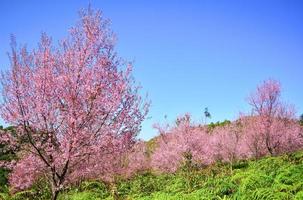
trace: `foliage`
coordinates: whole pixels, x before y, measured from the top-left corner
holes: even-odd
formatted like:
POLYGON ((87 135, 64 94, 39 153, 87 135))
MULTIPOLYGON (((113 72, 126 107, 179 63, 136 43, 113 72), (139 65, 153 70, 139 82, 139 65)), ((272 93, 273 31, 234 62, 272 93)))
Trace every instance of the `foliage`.
MULTIPOLYGON (((303 151, 282 155, 278 157, 267 157, 259 160, 241 161, 233 164, 233 171, 230 170, 230 164, 226 163, 217 163, 201 168, 197 168, 189 161, 185 162, 179 170, 174 174, 168 173, 157 174, 150 172, 144 172, 138 173, 131 178, 124 179, 124 178, 117 179, 115 185, 109 185, 97 180, 86 181, 66 189, 59 197, 60 200, 80 200, 85 199, 98 200, 102 199, 111 200, 121 199, 144 200, 154 199, 157 200, 177 199, 198 200, 202 199, 209 200, 227 200, 265 200, 269 199, 278 200, 295 200, 302 199, 303 193, 303 155, 303 151), (112 191, 114 186, 118 194, 114 197, 112 191)), ((2 193, 6 200, 17 199, 45 199, 49 199, 50 190, 40 186, 45 185, 40 182, 30 189, 24 192, 20 192, 11 197, 8 194, 2 193), (38 195, 43 191, 44 196, 38 195)))
POLYGON ((3 191, 1 191, 3 187, 4 186, 7 184, 8 178, 9 170, 2 168, 0 168, 0 187, 1 185, 0 190, 1 193, 3 191))
POLYGON ((215 123, 212 122, 208 124, 208 131, 210 131, 217 127, 221 127, 231 124, 231 121, 229 120, 225 120, 222 122, 218 121, 215 123))
POLYGON ((0 126, 0 187, 0 192, 3 192, 3 189, 6 184, 7 186, 8 180, 8 176, 11 171, 7 166, 7 163, 9 163, 13 160, 16 159, 16 155, 18 151, 18 148, 12 148, 8 143, 10 136, 11 135, 15 134, 15 128, 11 126, 9 127, 3 128, 3 126, 0 126))
POLYGON ((302 126, 303 126, 303 113, 300 117, 299 121, 302 126))
POLYGON ((50 199, 52 194, 51 195, 51 190, 49 185, 47 181, 44 179, 38 179, 32 186, 29 190, 26 190, 15 193, 11 198, 11 200, 24 200, 22 199, 31 200, 39 200, 50 199))
POLYGON ((59 200, 93 200, 97 199, 99 200, 104 199, 110 196, 110 191, 109 187, 105 184, 99 181, 86 181, 82 183, 77 187, 72 187, 66 190, 59 198, 59 200))

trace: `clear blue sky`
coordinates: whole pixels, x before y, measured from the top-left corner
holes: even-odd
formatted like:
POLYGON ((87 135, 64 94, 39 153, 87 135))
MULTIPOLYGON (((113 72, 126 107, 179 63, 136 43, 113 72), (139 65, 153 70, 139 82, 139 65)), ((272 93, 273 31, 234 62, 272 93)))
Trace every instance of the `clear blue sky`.
POLYGON ((34 47, 39 39, 41 31, 47 32, 56 41, 67 34, 67 29, 77 21, 77 11, 82 7, 86 7, 90 1, 92 6, 102 10, 105 16, 111 19, 113 29, 118 37, 117 49, 121 57, 135 61, 135 78, 143 87, 143 91, 148 93, 152 103, 149 115, 151 119, 145 120, 140 137, 146 139, 150 138, 157 133, 151 127, 154 122, 164 122, 164 115, 168 116, 167 121, 172 121, 177 115, 187 112, 191 113, 196 121, 202 120, 204 107, 208 107, 214 121, 228 119, 235 119, 240 111, 248 112, 249 108, 245 100, 246 96, 264 79, 273 78, 281 81, 283 88, 283 97, 287 102, 295 104, 299 114, 303 113, 303 92, 302 88, 303 74, 303 0, 268 0, 234 1, 228 0, 188 1, 122 1, 110 0, 88 1, 24 1, 2 0, 0 4, 0 64, 1 70, 8 69, 8 59, 6 53, 9 49, 9 39, 11 33, 15 34, 18 42, 25 43, 30 47, 34 47))

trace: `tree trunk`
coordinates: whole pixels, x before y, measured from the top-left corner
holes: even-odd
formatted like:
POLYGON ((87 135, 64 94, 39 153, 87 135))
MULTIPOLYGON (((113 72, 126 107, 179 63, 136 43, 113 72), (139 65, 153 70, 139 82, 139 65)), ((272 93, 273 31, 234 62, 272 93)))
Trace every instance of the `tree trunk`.
POLYGON ((54 187, 52 187, 52 196, 51 200, 57 200, 60 190, 58 188, 54 187))
POLYGON ((111 187, 111 191, 113 199, 115 200, 119 200, 120 199, 118 194, 116 184, 114 183, 112 183, 111 187))
POLYGON ((57 200, 59 192, 57 189, 56 191, 52 192, 52 200, 57 200))
POLYGON ((271 156, 273 156, 274 155, 273 148, 272 149, 271 144, 270 133, 268 132, 267 131, 265 141, 266 147, 271 156))

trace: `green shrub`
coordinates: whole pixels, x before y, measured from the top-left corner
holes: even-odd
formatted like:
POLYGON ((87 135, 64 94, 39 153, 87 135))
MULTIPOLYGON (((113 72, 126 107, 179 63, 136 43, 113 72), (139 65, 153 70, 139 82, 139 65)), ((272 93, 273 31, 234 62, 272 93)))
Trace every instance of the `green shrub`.
POLYGON ((298 151, 300 152, 296 152, 288 154, 287 153, 287 157, 288 161, 293 162, 291 163, 298 164, 303 163, 303 151, 298 151))
POLYGON ((102 182, 98 181, 84 181, 80 186, 80 191, 85 192, 91 192, 96 193, 98 197, 103 199, 109 196, 110 195, 109 188, 107 185, 102 182))
POLYGON ((105 199, 100 197, 95 193, 86 191, 82 192, 78 192, 74 191, 68 194, 66 194, 60 195, 59 200, 100 200, 105 199))
POLYGON ((291 165, 293 166, 289 166, 282 168, 279 172, 279 173, 276 178, 276 182, 287 185, 294 185, 294 184, 302 181, 303 179, 303 165, 291 165))
POLYGON ((10 193, 5 192, 1 192, 3 193, 0 193, 0 200, 10 200, 11 198, 9 194, 10 193))
POLYGON ((170 180, 170 176, 168 175, 158 175, 158 176, 150 172, 145 172, 135 175, 130 181, 126 180, 121 180, 117 182, 117 189, 119 196, 123 197, 127 196, 131 196, 135 198, 140 197, 148 196, 153 193, 164 189, 164 186, 168 184, 170 180))
POLYGON ((13 195, 11 199, 14 200, 30 200, 35 199, 35 192, 32 190, 24 190, 26 191, 22 191, 17 193, 13 195))
POLYGON ((36 181, 30 189, 23 191, 15 193, 12 197, 12 200, 41 200, 50 199, 51 197, 51 191, 49 186, 46 180, 42 179, 36 181))
POLYGON ((303 190, 299 192, 298 192, 295 197, 294 200, 302 200, 303 198, 303 190))
POLYGON ((0 192, 4 192, 3 190, 5 186, 5 184, 6 186, 8 182, 8 178, 9 170, 2 168, 0 168, 0 192))
POLYGON ((284 160, 279 157, 269 157, 256 161, 252 161, 250 167, 253 171, 256 170, 261 171, 267 175, 271 176, 275 176, 278 171, 281 167, 282 166, 289 165, 289 163, 284 161, 284 160))

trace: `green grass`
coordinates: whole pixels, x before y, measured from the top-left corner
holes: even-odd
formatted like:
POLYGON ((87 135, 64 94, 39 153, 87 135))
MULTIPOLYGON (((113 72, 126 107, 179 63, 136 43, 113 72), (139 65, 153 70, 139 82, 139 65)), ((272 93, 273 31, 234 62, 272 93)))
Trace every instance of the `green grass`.
MULTIPOLYGON (((115 185, 107 185, 101 182, 95 181, 85 182, 78 186, 74 186, 61 193, 59 200, 97 200, 101 199, 112 200, 114 199, 112 194, 115 193, 116 199, 135 200, 204 200, 272 200, 296 200, 303 199, 303 152, 299 152, 277 157, 269 157, 254 161, 255 160, 237 162, 232 165, 219 163, 200 169, 184 167, 174 174, 154 174, 150 172, 141 173, 129 180, 118 179, 115 185)), ((0 194, 0 200, 2 194, 2 199, 45 199, 49 198, 47 188, 39 188, 35 186, 30 190, 19 193, 12 197, 4 193, 0 194), (44 190, 44 197, 37 197, 37 194, 42 194, 44 190)))

